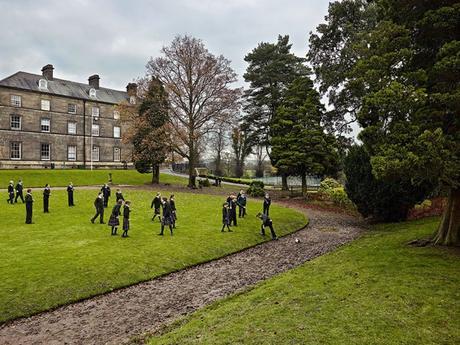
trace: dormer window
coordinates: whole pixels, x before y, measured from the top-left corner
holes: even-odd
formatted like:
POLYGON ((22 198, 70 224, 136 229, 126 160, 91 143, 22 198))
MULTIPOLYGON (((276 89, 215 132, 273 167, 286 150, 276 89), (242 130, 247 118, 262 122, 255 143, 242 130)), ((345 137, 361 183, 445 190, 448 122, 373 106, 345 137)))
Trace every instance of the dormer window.
POLYGON ((47 80, 45 79, 40 79, 39 82, 39 89, 42 90, 47 90, 47 80))
POLYGON ((92 88, 89 90, 89 96, 92 98, 96 98, 96 89, 92 88))
POLYGON ((130 99, 129 100, 130 104, 135 105, 136 103, 136 97, 134 96, 130 96, 130 99))

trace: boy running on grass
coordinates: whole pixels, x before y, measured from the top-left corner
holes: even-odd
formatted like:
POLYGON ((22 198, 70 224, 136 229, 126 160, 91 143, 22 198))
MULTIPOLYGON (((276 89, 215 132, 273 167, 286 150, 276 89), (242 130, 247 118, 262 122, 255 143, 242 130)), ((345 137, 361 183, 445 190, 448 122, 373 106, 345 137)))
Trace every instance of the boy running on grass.
POLYGON ((222 232, 224 232, 225 227, 227 227, 228 232, 232 232, 232 230, 230 228, 230 211, 228 203, 227 202, 223 204, 222 213, 222 219, 223 225, 221 231, 222 232))
POLYGON ((261 231, 261 235, 264 236, 265 236, 265 227, 268 226, 270 230, 272 239, 274 240, 278 239, 277 238, 276 234, 273 228, 273 224, 271 219, 270 219, 268 215, 259 213, 255 216, 262 220, 261 231))

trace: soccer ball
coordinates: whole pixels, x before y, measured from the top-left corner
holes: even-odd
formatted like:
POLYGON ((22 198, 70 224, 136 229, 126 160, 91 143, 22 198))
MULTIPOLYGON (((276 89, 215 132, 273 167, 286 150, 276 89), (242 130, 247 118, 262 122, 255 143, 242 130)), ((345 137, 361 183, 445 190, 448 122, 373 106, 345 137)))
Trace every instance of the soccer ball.
POLYGON ((299 238, 295 238, 295 243, 300 243, 301 242, 299 238))

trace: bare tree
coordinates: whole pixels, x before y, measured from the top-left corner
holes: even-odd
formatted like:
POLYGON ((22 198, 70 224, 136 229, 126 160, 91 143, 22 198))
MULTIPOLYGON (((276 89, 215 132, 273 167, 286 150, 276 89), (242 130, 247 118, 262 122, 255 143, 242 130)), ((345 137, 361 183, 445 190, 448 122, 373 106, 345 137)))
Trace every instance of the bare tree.
POLYGON ((255 149, 256 163, 255 176, 258 177, 263 177, 264 173, 264 165, 267 154, 265 150, 264 146, 260 145, 257 145, 255 149))
POLYGON ((189 160, 189 187, 195 187, 195 170, 200 152, 198 144, 204 136, 217 128, 222 119, 235 111, 238 107, 238 102, 241 95, 241 89, 230 88, 230 85, 236 81, 236 74, 230 66, 230 61, 222 56, 215 56, 208 51, 201 40, 188 36, 177 36, 170 45, 162 48, 162 56, 149 61, 147 65, 147 74, 159 79, 165 86, 169 96, 170 106, 170 122, 174 137, 173 148, 179 155, 189 160))
POLYGON ((212 145, 212 149, 215 153, 213 157, 214 159, 215 170, 214 173, 217 176, 223 176, 222 156, 224 151, 227 146, 228 142, 228 132, 224 126, 212 133, 210 140, 212 145))
POLYGON ((233 151, 235 158, 235 177, 242 177, 244 173, 244 165, 245 159, 252 153, 253 139, 246 125, 239 125, 234 127, 232 133, 232 145, 233 151))

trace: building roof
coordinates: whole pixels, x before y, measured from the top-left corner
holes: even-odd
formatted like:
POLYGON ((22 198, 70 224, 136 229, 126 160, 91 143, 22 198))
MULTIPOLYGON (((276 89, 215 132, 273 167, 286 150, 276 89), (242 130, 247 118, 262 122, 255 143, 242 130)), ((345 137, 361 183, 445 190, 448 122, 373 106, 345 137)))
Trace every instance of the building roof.
POLYGON ((118 104, 129 99, 128 92, 99 87, 96 91, 96 97, 94 98, 89 96, 89 91, 92 87, 90 85, 56 78, 47 81, 47 90, 39 89, 39 79, 46 79, 44 76, 20 71, 0 81, 0 86, 10 87, 14 88, 51 94, 69 97, 109 103, 118 104))

